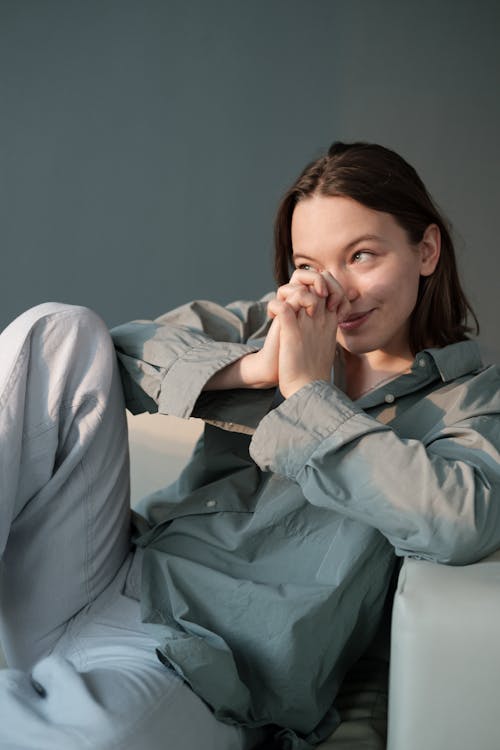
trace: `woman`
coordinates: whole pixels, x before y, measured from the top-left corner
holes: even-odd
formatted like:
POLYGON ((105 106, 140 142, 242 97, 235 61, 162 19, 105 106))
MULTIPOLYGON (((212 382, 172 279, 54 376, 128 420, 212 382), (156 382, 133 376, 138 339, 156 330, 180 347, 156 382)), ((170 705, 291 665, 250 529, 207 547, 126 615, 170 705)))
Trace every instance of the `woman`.
POLYGON ((257 302, 224 306, 194 302, 157 319, 126 324, 112 331, 128 408, 204 418, 205 434, 177 483, 147 498, 134 518, 135 551, 128 555, 127 456, 123 410, 111 348, 102 325, 90 312, 64 306, 43 306, 25 314, 1 335, 11 363, 2 383, 1 451, 6 542, 1 586, 4 642, 12 668, 0 675, 1 747, 109 748, 253 748, 271 735, 277 747, 308 748, 324 739, 339 722, 333 703, 344 673, 370 644, 380 621, 396 553, 451 563, 469 563, 500 547, 499 377, 496 368, 482 368, 476 344, 467 339, 469 306, 458 281, 450 235, 415 171, 394 152, 373 144, 336 144, 320 159, 307 167, 283 200, 276 220, 277 293, 257 302))

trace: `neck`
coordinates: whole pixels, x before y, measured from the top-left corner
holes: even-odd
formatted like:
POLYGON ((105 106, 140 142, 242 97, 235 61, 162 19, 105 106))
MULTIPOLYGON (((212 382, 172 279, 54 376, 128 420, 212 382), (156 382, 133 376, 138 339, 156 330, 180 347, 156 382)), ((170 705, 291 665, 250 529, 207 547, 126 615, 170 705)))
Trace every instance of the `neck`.
POLYGON ((364 393, 374 388, 383 381, 395 377, 409 369, 413 362, 414 358, 410 352, 393 355, 380 351, 376 351, 358 355, 344 350, 345 386, 345 391, 350 398, 358 398, 364 393))

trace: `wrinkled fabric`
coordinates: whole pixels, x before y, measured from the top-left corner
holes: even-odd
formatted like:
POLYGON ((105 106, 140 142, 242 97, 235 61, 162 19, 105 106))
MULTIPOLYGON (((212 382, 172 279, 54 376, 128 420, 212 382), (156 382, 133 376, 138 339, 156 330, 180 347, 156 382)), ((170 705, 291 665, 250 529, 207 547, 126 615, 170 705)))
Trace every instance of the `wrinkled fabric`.
POLYGON ((235 303, 226 307, 196 301, 155 320, 129 323, 112 330, 128 406, 135 413, 146 410, 204 419, 207 425, 190 462, 176 483, 147 497, 137 518, 136 544, 143 549, 142 615, 157 635, 160 657, 175 668, 222 720, 249 726, 276 724, 284 747, 307 748, 327 737, 339 722, 333 700, 346 670, 368 646, 379 623, 396 553, 464 565, 500 547, 500 411, 499 374, 496 368, 483 369, 476 343, 468 341, 419 353, 410 372, 370 392, 354 403, 342 391, 342 352, 335 364, 335 383, 313 382, 284 401, 276 390, 240 389, 202 393, 203 385, 219 370, 262 345, 268 326, 267 297, 255 303, 235 303))
POLYGON ((8 667, 0 669, 0 750, 199 750, 250 750, 258 745, 266 732, 219 723, 203 701, 171 670, 165 669, 155 656, 156 640, 140 619, 140 604, 123 590, 134 582, 131 564, 140 553, 130 551, 129 458, 125 409, 114 349, 104 322, 87 308, 47 302, 22 313, 0 335, 0 637, 8 667))

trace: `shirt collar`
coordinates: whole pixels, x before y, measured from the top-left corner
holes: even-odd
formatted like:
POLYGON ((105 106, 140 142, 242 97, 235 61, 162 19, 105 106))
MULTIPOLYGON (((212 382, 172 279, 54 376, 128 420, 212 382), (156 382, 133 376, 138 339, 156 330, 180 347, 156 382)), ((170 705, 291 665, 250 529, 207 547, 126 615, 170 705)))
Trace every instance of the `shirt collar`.
POLYGON ((420 357, 427 355, 432 358, 443 382, 449 382, 472 372, 481 369, 483 365, 479 347, 476 341, 467 340, 455 343, 442 348, 429 348, 422 351, 416 356, 415 361, 418 363, 420 357))
MULTIPOLYGON (((419 390, 440 379, 444 382, 449 382, 479 369, 483 366, 478 343, 469 340, 451 344, 441 348, 430 348, 420 351, 416 356, 409 372, 403 374, 388 382, 384 383, 363 395, 357 401, 362 408, 369 408, 383 403, 392 404, 397 398, 419 390)), ((335 379, 341 389, 344 378, 342 353, 337 351, 337 362, 340 370, 335 379)))

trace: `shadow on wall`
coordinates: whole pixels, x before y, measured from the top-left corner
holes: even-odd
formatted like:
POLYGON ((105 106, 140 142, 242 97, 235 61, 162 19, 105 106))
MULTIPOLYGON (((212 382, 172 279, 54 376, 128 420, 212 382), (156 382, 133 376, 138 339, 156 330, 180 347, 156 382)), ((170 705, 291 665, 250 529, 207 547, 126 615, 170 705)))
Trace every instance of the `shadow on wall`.
POLYGON ((500 350, 483 344, 479 342, 481 353, 482 358, 485 365, 494 364, 500 366, 500 350))

